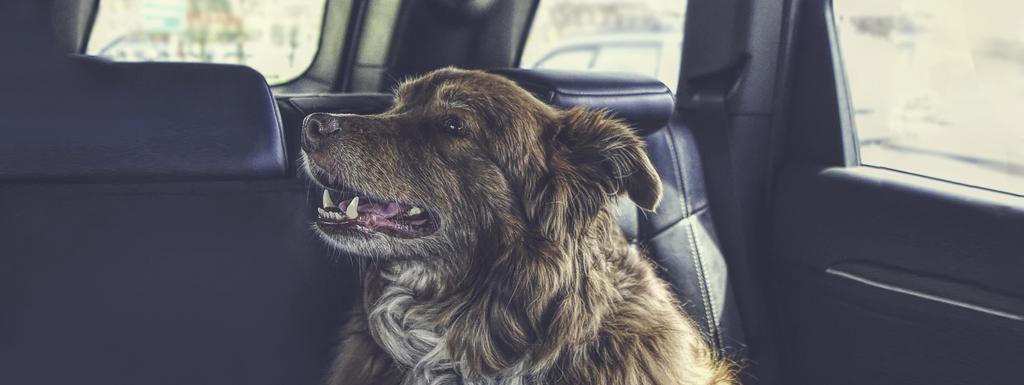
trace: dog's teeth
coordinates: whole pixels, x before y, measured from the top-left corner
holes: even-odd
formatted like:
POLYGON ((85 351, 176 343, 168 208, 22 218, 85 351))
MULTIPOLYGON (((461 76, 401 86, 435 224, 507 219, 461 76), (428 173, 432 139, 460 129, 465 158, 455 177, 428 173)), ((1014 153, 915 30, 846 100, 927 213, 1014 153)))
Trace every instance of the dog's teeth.
POLYGON ((328 215, 329 213, 325 210, 322 208, 318 208, 318 214, 322 217, 324 217, 328 215))
POLYGON ((350 219, 356 219, 358 216, 358 204, 359 196, 355 196, 350 202, 346 210, 346 216, 350 219))
POLYGON ((327 208, 336 207, 335 203, 332 201, 330 192, 329 191, 325 189, 323 193, 322 204, 324 208, 327 208))
POLYGON ((416 206, 413 207, 407 211, 406 215, 412 216, 420 214, 422 211, 423 210, 418 207, 414 207, 416 206))

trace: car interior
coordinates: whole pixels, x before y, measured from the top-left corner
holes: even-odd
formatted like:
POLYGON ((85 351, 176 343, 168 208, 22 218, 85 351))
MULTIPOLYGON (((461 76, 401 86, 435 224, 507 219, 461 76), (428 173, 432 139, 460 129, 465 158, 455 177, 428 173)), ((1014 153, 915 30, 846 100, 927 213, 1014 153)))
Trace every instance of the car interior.
POLYGON ((167 61, 121 61, 90 54, 90 36, 106 0, 9 0, 0 5, 1 48, 9 53, 0 74, 0 384, 321 384, 351 304, 359 293, 354 262, 323 244, 309 228, 320 197, 302 170, 299 147, 304 116, 315 112, 375 114, 390 107, 392 89, 402 80, 449 65, 504 75, 552 106, 604 108, 627 123, 645 139, 647 151, 664 184, 664 197, 655 213, 645 212, 623 198, 617 208, 619 223, 630 241, 642 247, 712 346, 738 365, 743 384, 1021 384, 1024 330, 1024 191, 1005 191, 862 162, 846 69, 832 0, 678 0, 686 19, 677 84, 667 85, 655 77, 618 72, 521 67, 521 58, 542 0, 320 0, 323 20, 309 67, 294 79, 270 85, 262 72, 244 65, 167 61))

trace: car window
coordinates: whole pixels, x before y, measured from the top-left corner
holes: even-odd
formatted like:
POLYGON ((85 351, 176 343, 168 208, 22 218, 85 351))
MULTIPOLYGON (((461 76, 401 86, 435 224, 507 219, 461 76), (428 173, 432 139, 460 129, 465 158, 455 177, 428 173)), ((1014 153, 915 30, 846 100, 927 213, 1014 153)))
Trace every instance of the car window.
POLYGON ((840 51, 845 69, 862 164, 883 167, 996 190, 1024 194, 1024 127, 1021 123, 1021 112, 1024 105, 1024 25, 1020 21, 1024 6, 1022 2, 993 0, 834 0, 840 51))
POLYGON ((661 55, 661 51, 658 45, 641 43, 639 44, 619 44, 602 46, 599 51, 593 65, 593 70, 604 71, 628 72, 633 71, 640 73, 657 74, 661 55))
POLYGON ((250 66, 261 72, 271 85, 285 83, 301 75, 310 65, 317 51, 325 7, 325 0, 104 0, 99 2, 97 17, 87 43, 86 54, 105 57, 117 61, 173 61, 241 64, 250 66))
POLYGON ((575 69, 592 68, 595 51, 594 47, 586 47, 582 48, 568 48, 552 52, 537 62, 534 68, 551 69, 575 69))
POLYGON ((533 21, 519 64, 524 68, 548 68, 601 71, 632 72, 657 78, 674 90, 676 86, 681 57, 681 46, 686 5, 686 0, 628 0, 618 1, 596 0, 540 0, 533 21))

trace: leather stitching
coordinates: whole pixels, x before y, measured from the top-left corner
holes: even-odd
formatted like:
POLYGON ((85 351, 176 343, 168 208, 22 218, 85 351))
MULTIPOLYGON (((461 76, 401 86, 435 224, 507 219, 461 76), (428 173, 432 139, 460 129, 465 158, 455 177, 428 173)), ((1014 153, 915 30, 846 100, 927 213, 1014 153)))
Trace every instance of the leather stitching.
POLYGON ((687 221, 686 228, 688 243, 691 250, 691 256, 697 275, 700 292, 708 329, 716 348, 720 350, 723 345, 713 312, 713 306, 702 257, 696 242, 693 225, 691 213, 685 186, 682 176, 682 168, 675 143, 671 125, 665 130, 668 137, 669 153, 673 162, 673 170, 677 185, 680 191, 680 204, 684 212, 684 217, 681 221, 687 221))
MULTIPOLYGON (((648 241, 653 240, 658 237, 667 232, 686 221, 687 217, 683 216, 680 219, 663 226, 659 229, 654 230, 654 231, 645 237, 642 241, 648 241)), ((692 215, 698 215, 709 209, 707 205, 704 205, 693 210, 692 215)))

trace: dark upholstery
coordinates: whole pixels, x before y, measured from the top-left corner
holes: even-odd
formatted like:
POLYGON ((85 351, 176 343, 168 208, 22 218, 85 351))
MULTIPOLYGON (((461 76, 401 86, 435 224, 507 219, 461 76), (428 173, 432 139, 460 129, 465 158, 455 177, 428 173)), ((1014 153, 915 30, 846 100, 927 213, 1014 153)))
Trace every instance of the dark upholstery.
POLYGON ((663 200, 656 214, 639 213, 641 225, 639 241, 647 247, 650 256, 661 268, 662 276, 670 282, 689 313, 717 346, 731 358, 743 362, 745 355, 745 338, 734 295, 730 288, 728 270, 716 234, 704 187, 703 173, 696 142, 691 131, 675 117, 668 126, 647 136, 648 153, 659 172, 664 188, 663 200))
MULTIPOLYGON (((103 168, 74 165, 74 161, 134 151, 123 147, 138 143, 115 137, 126 132, 104 131, 105 117, 119 123, 123 117, 110 114, 79 122, 79 127, 97 127, 94 142, 106 145, 80 147, 78 157, 49 158, 50 168, 63 171, 59 182, 54 175, 0 179, 0 339, 0 383, 76 384, 80 383, 209 384, 319 384, 330 361, 344 315, 358 289, 346 258, 334 258, 309 229, 311 206, 305 182, 297 178, 275 178, 283 161, 220 168, 217 175, 195 167, 197 156, 237 158, 236 154, 251 153, 255 159, 280 159, 280 148, 255 144, 246 135, 266 135, 266 125, 224 127, 201 119, 205 115, 178 116, 155 110, 135 110, 137 119, 149 121, 141 112, 152 112, 157 120, 175 118, 223 133, 204 133, 207 139, 221 137, 226 141, 213 144, 185 141, 162 144, 172 150, 151 155, 150 162, 138 165, 134 157, 110 157, 103 168), (227 154, 196 152, 195 145, 225 146, 227 154)), ((674 121, 647 134, 648 148, 665 184, 665 197, 657 214, 644 214, 622 199, 620 220, 630 237, 643 244, 709 339, 729 351, 743 341, 728 288, 726 269, 716 242, 703 192, 698 158, 689 131, 674 121)), ((299 132, 302 115, 318 111, 376 113, 388 107, 388 95, 280 97, 288 136, 299 132)), ((258 107, 221 100, 224 94, 209 90, 231 87, 266 94, 262 78, 207 77, 203 92, 177 94, 189 104, 220 105, 213 117, 274 114, 273 106, 258 107)), ((160 94, 140 88, 110 96, 102 86, 86 96, 99 106, 105 98, 151 106, 160 94)), ((21 152, 50 151, 55 142, 42 135, 22 140, 21 152)), ((191 64, 161 66, 159 73, 168 79, 193 77, 191 64)), ((148 137, 165 125, 138 125, 139 137, 148 137)), ((600 84, 600 75, 586 75, 590 85, 600 84)), ((142 78, 123 66, 124 78, 142 78)), ((4 126, 4 132, 27 128, 4 126)), ((150 67, 139 65, 141 75, 150 67)), ((614 94, 614 86, 601 93, 614 94)))
POLYGON ((0 316, 0 384, 233 384, 264 385, 321 384, 351 299, 357 291, 350 267, 324 247, 311 231, 305 184, 298 181, 263 180, 249 181, 118 184, 0 184, 0 316))
POLYGON ((61 68, 38 74, 27 74, 4 82, 4 111, 0 116, 0 126, 4 131, 0 146, 0 181, 116 180, 121 181, 262 178, 283 176, 287 169, 284 144, 276 104, 262 76, 250 68, 230 65, 151 63, 116 63, 93 58, 79 57, 62 61, 61 68))
POLYGON ((186 64, 115 64, 76 59, 58 65, 59 71, 34 73, 43 88, 26 90, 17 110, 3 109, 0 148, 0 353, 0 384, 320 384, 324 377, 352 296, 358 292, 346 258, 336 258, 310 230, 311 212, 306 181, 281 177, 287 168, 277 112, 263 78, 250 69, 234 66, 186 64))
MULTIPOLYGON (((660 174, 664 187, 664 197, 656 213, 642 213, 627 199, 621 199, 618 204, 619 222, 627 236, 643 245, 665 279, 669 282, 688 312, 713 343, 735 359, 743 361, 744 335, 734 299, 729 287, 728 271, 716 237, 704 187, 703 175, 695 141, 690 131, 673 114, 673 96, 666 86, 654 79, 633 75, 537 70, 504 69, 491 71, 511 78, 548 102, 564 108, 580 105, 607 109, 639 128, 638 132, 645 135, 649 156, 660 174)), ((383 94, 305 96, 300 98, 280 98, 289 137, 300 132, 302 117, 312 112, 379 113, 387 108, 390 96, 383 94)))

